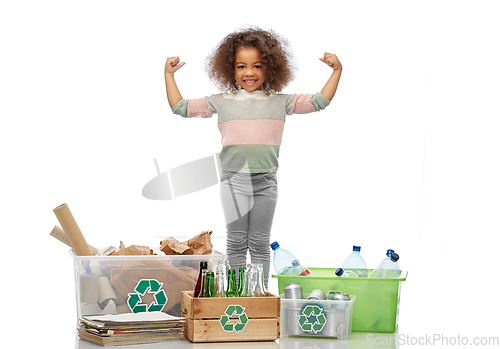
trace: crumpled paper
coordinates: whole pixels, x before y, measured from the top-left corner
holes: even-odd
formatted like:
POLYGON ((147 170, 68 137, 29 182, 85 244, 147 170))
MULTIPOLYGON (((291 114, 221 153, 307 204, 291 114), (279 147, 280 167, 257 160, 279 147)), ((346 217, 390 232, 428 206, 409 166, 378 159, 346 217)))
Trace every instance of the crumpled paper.
POLYGON ((108 256, 119 255, 155 255, 150 247, 146 246, 132 245, 126 248, 122 241, 120 241, 120 246, 118 251, 114 251, 108 254, 108 256))
POLYGON ((116 297, 118 303, 126 303, 130 293, 141 279, 155 279, 160 283, 168 286, 164 287, 167 297, 167 302, 162 311, 168 312, 178 308, 180 317, 180 311, 182 290, 193 290, 195 286, 199 272, 194 268, 198 262, 193 262, 188 265, 176 265, 169 260, 163 260, 144 258, 136 260, 131 260, 118 258, 116 259, 111 259, 101 262, 101 266, 106 273, 110 278, 116 297))
POLYGON ((211 230, 207 230, 186 241, 182 242, 178 242, 176 239, 171 237, 163 240, 160 243, 160 250, 168 255, 178 255, 176 254, 185 255, 200 255, 211 254, 213 246, 211 242, 211 237, 212 232, 211 230))

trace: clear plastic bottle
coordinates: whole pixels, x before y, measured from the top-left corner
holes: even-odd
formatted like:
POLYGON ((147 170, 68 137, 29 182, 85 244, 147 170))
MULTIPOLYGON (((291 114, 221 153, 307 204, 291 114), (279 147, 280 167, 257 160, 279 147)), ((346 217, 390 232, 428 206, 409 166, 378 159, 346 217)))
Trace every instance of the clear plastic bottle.
POLYGON ((310 272, 308 268, 302 266, 298 260, 293 254, 286 250, 281 248, 277 242, 274 242, 270 245, 274 252, 273 257, 273 263, 275 270, 278 275, 292 275, 309 276, 310 272))
POLYGON ((342 264, 341 267, 344 271, 349 270, 355 273, 359 277, 367 277, 367 269, 366 264, 363 258, 360 254, 361 246, 353 246, 353 250, 352 254, 347 257, 342 264))
POLYGON ((304 276, 312 276, 309 270, 300 264, 300 262, 296 259, 292 261, 292 266, 289 271, 290 276, 291 275, 304 276))
POLYGON ((380 262, 376 269, 370 274, 370 278, 399 278, 400 268, 398 263, 399 255, 392 250, 388 249, 386 254, 386 258, 380 262))
POLYGON ((339 277, 354 278, 358 278, 358 275, 352 271, 350 270, 345 270, 341 268, 337 268, 339 269, 336 269, 335 274, 339 277))

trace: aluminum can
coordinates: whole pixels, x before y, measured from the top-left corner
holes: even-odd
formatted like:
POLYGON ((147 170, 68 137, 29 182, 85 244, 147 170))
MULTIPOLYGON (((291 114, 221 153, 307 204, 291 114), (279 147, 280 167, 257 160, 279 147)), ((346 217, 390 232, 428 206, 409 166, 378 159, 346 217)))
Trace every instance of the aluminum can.
POLYGON ((306 299, 309 300, 326 300, 326 296, 324 291, 320 289, 315 289, 311 291, 306 299))
POLYGON ((284 288, 284 294, 286 299, 303 299, 303 291, 302 286, 298 283, 293 283, 291 284, 287 284, 284 288))

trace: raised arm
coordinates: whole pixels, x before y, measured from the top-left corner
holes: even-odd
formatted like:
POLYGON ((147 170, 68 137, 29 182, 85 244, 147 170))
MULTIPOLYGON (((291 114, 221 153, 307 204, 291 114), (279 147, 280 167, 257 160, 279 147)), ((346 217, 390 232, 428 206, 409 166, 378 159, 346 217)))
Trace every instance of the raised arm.
POLYGON ((184 62, 179 63, 180 61, 179 57, 168 57, 165 66, 165 72, 164 70, 165 77, 166 91, 169 104, 172 109, 182 98, 182 97, 175 81, 174 73, 186 63, 184 62))
POLYGON ((342 66, 336 55, 325 52, 324 57, 319 59, 323 62, 329 66, 334 69, 329 79, 321 91, 321 94, 330 101, 332 100, 336 92, 337 88, 340 78, 342 70, 342 66))

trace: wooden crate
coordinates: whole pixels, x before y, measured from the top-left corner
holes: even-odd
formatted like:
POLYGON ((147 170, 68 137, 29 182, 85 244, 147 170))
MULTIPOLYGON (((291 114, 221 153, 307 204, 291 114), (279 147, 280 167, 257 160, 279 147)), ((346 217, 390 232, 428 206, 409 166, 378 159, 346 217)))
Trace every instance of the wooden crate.
POLYGON ((238 341, 274 341, 280 337, 280 298, 269 293, 267 297, 193 298, 193 291, 182 291, 182 312, 186 319, 184 330, 185 335, 191 342, 215 342, 238 341))

